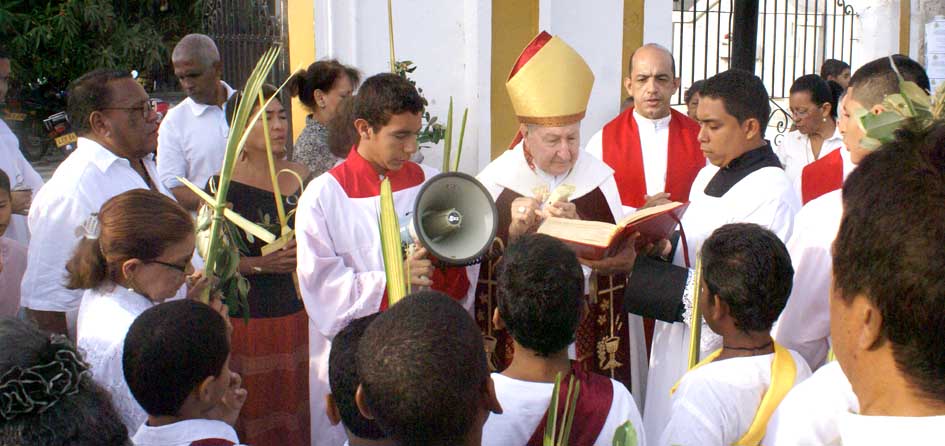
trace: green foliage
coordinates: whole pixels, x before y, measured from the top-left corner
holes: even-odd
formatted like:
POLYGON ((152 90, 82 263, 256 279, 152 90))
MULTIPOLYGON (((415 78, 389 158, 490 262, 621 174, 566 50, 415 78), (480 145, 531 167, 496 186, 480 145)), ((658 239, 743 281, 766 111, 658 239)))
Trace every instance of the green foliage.
POLYGON ((614 435, 612 445, 615 446, 637 446, 639 440, 638 439, 637 433, 631 421, 627 421, 617 429, 614 435))
POLYGON ((71 80, 92 69, 104 67, 153 72, 160 71, 170 63, 170 52, 178 39, 187 33, 200 31, 200 16, 203 0, 175 0, 0 0, 0 39, 10 54, 13 64, 13 76, 22 83, 45 79, 59 88, 64 88, 71 80))
POLYGON ((576 407, 580 392, 580 381, 575 380, 574 374, 570 374, 568 390, 560 420, 558 415, 560 403, 559 398, 562 375, 560 372, 556 375, 552 398, 549 406, 544 435, 543 436, 543 446, 568 446, 570 434, 574 418, 576 407))

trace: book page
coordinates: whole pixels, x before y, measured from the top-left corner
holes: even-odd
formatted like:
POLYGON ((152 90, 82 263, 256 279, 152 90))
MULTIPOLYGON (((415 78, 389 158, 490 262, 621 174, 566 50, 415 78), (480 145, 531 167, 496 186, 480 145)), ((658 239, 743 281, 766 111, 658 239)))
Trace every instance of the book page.
POLYGON ((618 226, 605 222, 568 219, 554 217, 550 217, 543 222, 537 231, 537 233, 545 234, 559 239, 591 245, 604 247, 608 246, 611 239, 618 226))
POLYGON ((628 226, 640 220, 647 218, 647 217, 669 211, 683 205, 683 203, 675 202, 668 203, 639 210, 623 218, 618 224, 618 226, 623 227, 628 226))

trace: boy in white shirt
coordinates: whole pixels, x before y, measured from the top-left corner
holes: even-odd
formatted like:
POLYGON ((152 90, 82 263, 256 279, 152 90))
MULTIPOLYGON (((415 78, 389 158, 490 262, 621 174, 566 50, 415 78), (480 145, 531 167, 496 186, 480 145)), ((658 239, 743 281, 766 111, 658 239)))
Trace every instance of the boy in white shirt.
POLYGON ((498 306, 493 317, 495 326, 509 331, 514 344, 514 354, 511 364, 503 372, 492 375, 503 413, 491 415, 483 429, 483 445, 540 445, 544 433, 546 416, 552 396, 556 374, 561 373, 562 379, 558 411, 560 417, 563 413, 569 378, 573 373, 580 387, 569 444, 609 446, 618 427, 630 421, 642 446, 646 444, 641 416, 629 391, 618 381, 589 372, 569 359, 568 346, 574 342, 578 326, 588 313, 587 303, 584 299, 582 270, 573 251, 561 242, 546 235, 528 234, 517 238, 504 253, 498 280, 498 306))
POLYGON ((25 271, 27 254, 27 247, 19 242, 4 236, 11 222, 13 203, 9 178, 4 171, 0 169, 0 289, 4 290, 0 296, 0 317, 13 317, 18 315, 20 300, 20 284, 25 271))
POLYGON ((774 343, 769 333, 772 325, 784 307, 791 290, 793 271, 787 249, 774 233, 755 224, 740 223, 725 225, 715 230, 702 246, 702 276, 699 303, 707 325, 722 337, 722 349, 715 351, 684 375, 674 391, 670 419, 661 437, 660 445, 758 445, 763 438, 768 419, 781 400, 793 386, 810 375, 809 367, 801 356, 774 343))
MULTIPOLYGON (((205 446, 232 446, 240 443, 233 427, 246 396, 246 390, 240 388, 241 377, 229 369, 229 329, 227 320, 211 307, 191 300, 181 300, 160 304, 145 311, 132 323, 125 340, 123 354, 123 370, 128 386, 136 400, 148 414, 148 419, 131 438, 135 445, 160 446, 189 446, 196 443, 205 446)), ((224 305, 222 312, 228 311, 224 305)))

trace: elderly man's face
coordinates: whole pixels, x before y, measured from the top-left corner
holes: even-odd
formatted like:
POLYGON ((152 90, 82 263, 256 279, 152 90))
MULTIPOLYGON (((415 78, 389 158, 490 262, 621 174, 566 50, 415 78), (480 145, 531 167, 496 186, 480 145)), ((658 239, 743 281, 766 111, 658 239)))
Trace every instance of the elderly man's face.
POLYGON ((525 135, 525 146, 531 154, 535 165, 544 172, 555 176, 567 173, 574 165, 578 159, 580 146, 580 121, 563 127, 546 127, 522 125, 522 131, 525 135))
POLYGON ((101 111, 107 122, 109 129, 106 136, 114 147, 119 148, 133 158, 140 158, 154 152, 157 147, 157 134, 160 117, 150 106, 150 98, 143 88, 131 77, 113 80, 108 83, 112 97, 110 105, 101 111))
POLYGON ((219 62, 215 63, 208 63, 190 58, 173 59, 174 72, 187 96, 199 104, 218 105, 217 90, 219 84, 221 73, 221 65, 219 62))

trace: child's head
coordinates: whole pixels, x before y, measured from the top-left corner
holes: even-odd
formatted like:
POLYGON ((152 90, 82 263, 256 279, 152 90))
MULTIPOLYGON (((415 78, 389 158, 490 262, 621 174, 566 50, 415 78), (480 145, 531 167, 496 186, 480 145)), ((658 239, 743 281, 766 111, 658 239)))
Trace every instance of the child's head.
POLYGON ((12 198, 10 180, 8 175, 2 170, 0 170, 0 237, 4 234, 9 224, 12 213, 12 198))
POLYGON ((709 327, 723 336, 732 329, 744 332, 768 332, 786 304, 793 284, 793 267, 786 247, 774 233, 756 224, 739 223, 725 225, 715 230, 702 246, 702 278, 705 288, 700 304, 709 327))
POLYGON ((332 339, 329 357, 329 368, 328 377, 331 393, 328 397, 328 414, 333 424, 342 423, 350 435, 364 439, 374 440, 386 438, 386 436, 373 420, 366 419, 359 411, 354 397, 360 381, 357 365, 357 352, 359 343, 370 323, 377 317, 378 313, 368 316, 353 320, 332 339))
POLYGON ((225 319, 209 306, 189 300, 179 300, 157 305, 145 311, 131 325, 124 341, 123 368, 125 379, 132 394, 144 410, 151 416, 187 417, 182 412, 196 412, 205 411, 217 405, 228 387, 232 373, 229 369, 229 355, 230 347, 225 319))
POLYGON ((410 295, 377 317, 367 329, 358 347, 357 361, 361 382, 356 397, 359 408, 363 414, 374 419, 390 438, 403 445, 461 445, 478 440, 489 411, 501 410, 495 398, 494 388, 488 372, 481 333, 472 318, 458 303, 438 292, 427 291, 410 295))
POLYGON ((358 152, 379 171, 395 171, 400 169, 418 149, 417 136, 421 129, 422 123, 421 116, 425 106, 424 101, 414 86, 407 80, 395 74, 384 73, 372 76, 363 83, 353 101, 352 108, 337 118, 345 120, 344 126, 353 125, 359 135, 358 152))
POLYGON ((505 250, 498 277, 498 306, 495 317, 497 325, 505 327, 518 344, 544 357, 566 349, 574 340, 577 328, 586 309, 583 293, 583 273, 574 252, 561 242, 549 236, 540 234, 529 234, 518 238, 505 250))
POLYGON ((89 368, 76 348, 65 336, 49 334, 26 322, 13 318, 0 318, 0 402, 0 445, 96 446, 129 444, 127 431, 113 407, 108 393, 93 381, 89 368))

